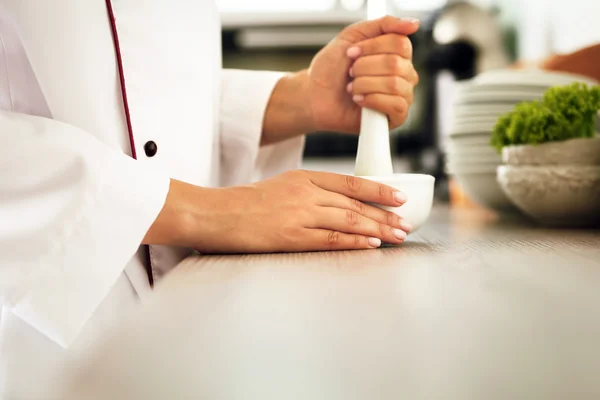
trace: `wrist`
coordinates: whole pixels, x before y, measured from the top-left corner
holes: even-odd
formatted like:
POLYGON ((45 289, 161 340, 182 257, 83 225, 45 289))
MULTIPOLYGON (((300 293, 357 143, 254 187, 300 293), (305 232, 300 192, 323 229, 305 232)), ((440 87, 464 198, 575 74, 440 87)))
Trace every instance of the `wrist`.
POLYGON ((294 73, 290 73, 282 77, 275 86, 266 109, 263 125, 263 131, 261 143, 263 145, 270 144, 285 140, 292 137, 315 131, 315 126, 310 105, 309 86, 308 72, 305 70, 294 73))
POLYGON ((295 97, 293 93, 292 95, 296 100, 297 115, 299 120, 298 123, 301 127, 302 133, 309 133, 314 132, 317 128, 313 115, 311 104, 310 85, 308 70, 305 69, 297 72, 291 75, 289 79, 293 82, 291 85, 295 90, 295 97))
POLYGON ((142 244, 159 245, 193 248, 202 252, 214 250, 223 245, 223 241, 235 241, 234 232, 241 216, 245 211, 245 203, 236 200, 242 198, 248 199, 253 195, 254 189, 250 186, 241 186, 225 188, 205 188, 172 179, 167 199, 160 213, 146 235, 142 244))
POLYGON ((203 188, 180 181, 171 179, 168 195, 161 211, 148 231, 145 236, 142 244, 175 246, 180 247, 193 247, 197 228, 198 210, 204 208, 197 203, 200 199, 204 199, 203 190, 208 190, 203 188))

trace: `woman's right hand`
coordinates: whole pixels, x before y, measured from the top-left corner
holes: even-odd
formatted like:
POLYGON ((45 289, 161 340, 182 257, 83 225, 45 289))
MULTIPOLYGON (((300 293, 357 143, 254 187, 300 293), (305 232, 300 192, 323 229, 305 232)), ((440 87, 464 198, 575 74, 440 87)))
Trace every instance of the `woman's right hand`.
POLYGON ((378 248, 382 242, 398 244, 403 242, 412 227, 395 214, 367 204, 372 203, 388 206, 401 206, 406 200, 405 195, 391 187, 357 177, 328 173, 304 171, 291 171, 252 185, 217 189, 201 188, 173 180, 167 203, 154 225, 168 224, 167 219, 178 220, 176 229, 169 234, 153 234, 154 224, 145 240, 145 244, 167 244, 192 247, 203 253, 258 253, 361 249, 378 248))

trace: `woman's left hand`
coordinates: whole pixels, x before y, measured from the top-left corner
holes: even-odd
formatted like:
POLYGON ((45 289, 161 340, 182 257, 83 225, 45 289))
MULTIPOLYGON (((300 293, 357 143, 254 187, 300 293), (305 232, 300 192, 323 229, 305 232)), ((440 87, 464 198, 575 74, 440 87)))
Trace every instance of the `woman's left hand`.
POLYGON ((413 101, 413 90, 418 81, 418 75, 412 63, 412 44, 407 36, 417 32, 419 24, 417 20, 396 18, 389 16, 380 19, 362 22, 349 26, 315 56, 306 75, 307 106, 314 130, 358 133, 360 125, 361 108, 366 107, 387 114, 391 129, 400 126, 406 120, 409 108, 413 101))

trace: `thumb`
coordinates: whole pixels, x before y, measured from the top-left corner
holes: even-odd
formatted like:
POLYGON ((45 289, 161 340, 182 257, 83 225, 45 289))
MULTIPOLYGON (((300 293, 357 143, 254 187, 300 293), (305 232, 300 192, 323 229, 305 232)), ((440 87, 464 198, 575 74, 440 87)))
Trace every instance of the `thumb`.
POLYGON ((372 20, 359 22, 349 26, 340 33, 340 38, 352 43, 356 43, 370 38, 374 38, 386 34, 393 34, 410 35, 415 33, 419 27, 419 20, 412 18, 406 18, 402 19, 391 16, 386 16, 381 18, 372 20))

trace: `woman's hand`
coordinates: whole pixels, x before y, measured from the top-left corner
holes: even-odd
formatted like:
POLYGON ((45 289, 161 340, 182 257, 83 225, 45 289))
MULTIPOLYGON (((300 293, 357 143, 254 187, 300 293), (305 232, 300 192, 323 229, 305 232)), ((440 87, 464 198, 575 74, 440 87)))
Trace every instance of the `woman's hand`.
POLYGON ((410 225, 395 214, 364 203, 374 203, 389 206, 400 206, 406 201, 404 194, 390 187, 352 176, 306 171, 293 171, 249 186, 218 189, 200 188, 174 181, 165 208, 147 235, 145 244, 165 244, 192 247, 203 253, 249 253, 363 249, 378 248, 382 242, 396 244, 402 243, 411 229, 410 225))
POLYGON ((349 26, 315 56, 309 69, 284 76, 275 87, 266 110, 263 125, 262 144, 272 144, 307 132, 326 131, 359 133, 362 107, 367 107, 388 115, 390 129, 402 125, 407 118, 409 108, 413 101, 413 90, 418 81, 418 75, 412 64, 412 44, 407 36, 416 32, 420 23, 416 20, 386 17, 376 20, 362 22, 349 26))
POLYGON ((308 95, 313 123, 318 130, 329 130, 345 132, 358 132, 360 125, 360 109, 364 107, 376 110, 388 115, 390 129, 399 126, 406 120, 409 108, 413 101, 413 90, 418 81, 418 75, 412 64, 412 44, 407 36, 416 32, 419 26, 418 21, 411 19, 400 19, 388 16, 377 20, 361 22, 348 27, 341 32, 338 37, 319 52, 315 57, 308 72, 308 95))
POLYGON ((367 202, 399 207, 405 200, 404 195, 389 187, 370 181, 350 176, 316 172, 292 171, 250 186, 227 189, 215 194, 210 212, 203 215, 198 223, 200 234, 196 248, 202 252, 279 252, 325 250, 362 249, 377 248, 382 242, 401 243, 410 229, 397 215, 363 203, 367 202))

